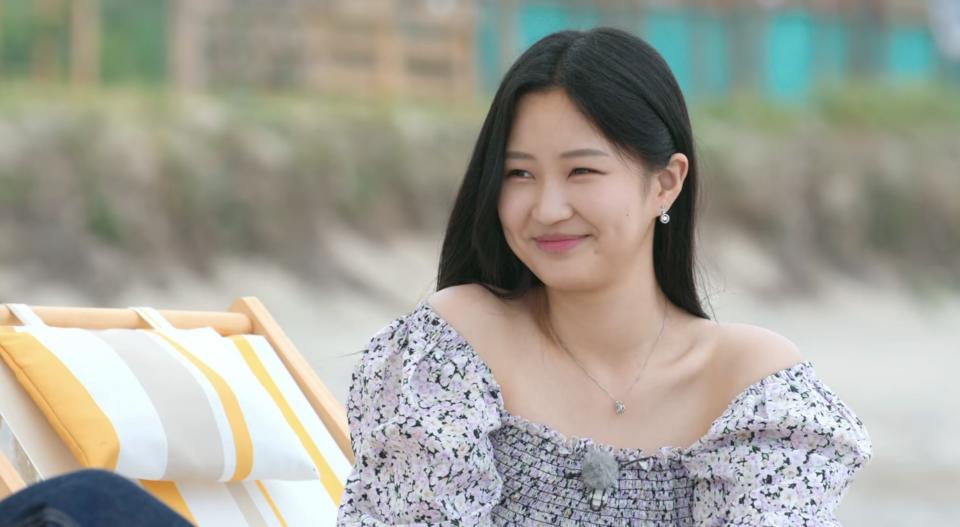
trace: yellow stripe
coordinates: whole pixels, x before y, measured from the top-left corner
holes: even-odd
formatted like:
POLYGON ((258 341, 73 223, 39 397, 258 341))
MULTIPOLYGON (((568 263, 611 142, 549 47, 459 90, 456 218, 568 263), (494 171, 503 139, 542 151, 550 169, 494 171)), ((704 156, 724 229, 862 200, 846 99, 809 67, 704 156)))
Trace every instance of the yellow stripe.
POLYGON ((120 444, 115 428, 88 391, 61 360, 29 332, 2 332, 0 336, 0 355, 80 464, 85 467, 115 471, 119 454, 120 444))
POLYGON ((257 479, 256 484, 273 511, 276 517, 280 523, 283 527, 287 527, 287 524, 280 511, 265 487, 261 481, 257 479))
POLYGON ((267 371, 249 342, 242 336, 231 336, 230 338, 233 342, 254 374, 271 396, 289 425, 295 433, 310 456, 318 471, 322 483, 336 506, 340 503, 344 490, 344 484, 340 482, 301 422, 296 415, 267 371))
POLYGON ((157 331, 151 331, 163 337, 180 353, 199 369, 213 386, 219 397, 226 413, 232 432, 236 448, 236 465, 235 472, 230 481, 239 481, 247 478, 252 470, 253 458, 252 441, 243 414, 236 396, 226 381, 216 372, 178 343, 168 336, 157 331))
POLYGON ((140 480, 144 488, 159 500, 189 521, 194 525, 198 525, 196 520, 174 482, 168 481, 162 481, 140 480))

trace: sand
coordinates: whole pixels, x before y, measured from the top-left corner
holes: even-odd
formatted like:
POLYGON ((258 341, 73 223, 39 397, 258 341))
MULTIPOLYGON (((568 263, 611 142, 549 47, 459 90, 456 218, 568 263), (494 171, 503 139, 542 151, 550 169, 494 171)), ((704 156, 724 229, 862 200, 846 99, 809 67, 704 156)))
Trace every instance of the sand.
MULTIPOLYGON (((895 286, 866 285, 824 273, 825 295, 812 301, 788 297, 776 303, 753 293, 780 278, 776 266, 747 241, 730 238, 724 243, 705 247, 704 255, 711 261, 709 298, 718 321, 751 323, 768 328, 791 338, 814 365, 819 376, 850 405, 867 426, 874 443, 874 458, 857 476, 837 512, 844 525, 956 525, 960 514, 960 450, 955 445, 960 432, 957 404, 960 400, 960 297, 946 298, 936 305, 919 303, 895 286)), ((338 356, 362 349, 372 334, 408 310, 432 291, 440 240, 421 236, 394 237, 390 243, 372 243, 343 230, 332 234, 337 250, 334 257, 350 274, 350 280, 320 288, 303 285, 267 260, 225 258, 216 263, 217 278, 204 280, 182 271, 175 275, 174 288, 162 290, 143 282, 122 293, 113 306, 149 305, 160 308, 225 309, 237 296, 258 295, 340 401, 346 398, 352 368, 359 355, 338 356)), ((43 305, 96 305, 75 289, 63 284, 36 285, 23 282, 16 269, 0 268, 0 300, 43 305)))

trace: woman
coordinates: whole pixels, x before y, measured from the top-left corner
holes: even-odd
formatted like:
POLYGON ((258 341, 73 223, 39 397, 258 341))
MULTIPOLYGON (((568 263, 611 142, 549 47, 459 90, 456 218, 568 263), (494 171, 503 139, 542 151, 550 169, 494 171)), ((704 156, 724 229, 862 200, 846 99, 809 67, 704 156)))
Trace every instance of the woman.
POLYGON ((340 506, 339 525, 397 525, 838 525, 833 512, 855 474, 871 458, 872 444, 863 423, 820 379, 792 342, 775 332, 747 324, 717 324, 701 308, 692 272, 698 174, 690 124, 682 94, 664 59, 644 41, 618 29, 598 28, 587 32, 565 31, 546 36, 523 54, 505 75, 486 118, 452 212, 441 255, 437 292, 374 336, 353 373, 347 408, 356 462, 340 506))

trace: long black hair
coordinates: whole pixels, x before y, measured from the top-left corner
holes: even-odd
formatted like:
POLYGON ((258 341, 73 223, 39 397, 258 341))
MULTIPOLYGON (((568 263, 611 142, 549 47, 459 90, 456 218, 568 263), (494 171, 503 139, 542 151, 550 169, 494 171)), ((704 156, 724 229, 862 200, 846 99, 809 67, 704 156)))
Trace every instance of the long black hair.
POLYGON ((694 278, 694 241, 698 175, 692 131, 686 105, 677 81, 662 56, 643 39, 616 28, 600 27, 587 31, 566 30, 553 33, 538 41, 521 55, 503 77, 481 129, 449 219, 441 251, 436 289, 465 284, 479 284, 501 298, 516 298, 543 284, 516 256, 506 243, 498 212, 506 145, 519 99, 526 93, 560 88, 618 151, 640 162, 647 171, 665 167, 673 153, 681 152, 689 159, 688 172, 682 190, 671 207, 669 224, 655 223, 653 250, 655 277, 670 302, 696 316, 708 319, 701 305, 694 278))

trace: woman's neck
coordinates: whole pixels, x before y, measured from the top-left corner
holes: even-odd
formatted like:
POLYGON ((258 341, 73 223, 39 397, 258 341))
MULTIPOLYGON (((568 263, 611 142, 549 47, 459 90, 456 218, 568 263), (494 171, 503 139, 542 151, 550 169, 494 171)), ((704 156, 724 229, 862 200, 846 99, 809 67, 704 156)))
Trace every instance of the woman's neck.
POLYGON ((633 284, 621 284, 601 290, 589 291, 561 291, 544 286, 539 292, 539 305, 543 310, 543 321, 548 331, 552 330, 567 349, 583 362, 594 365, 594 372, 597 368, 613 372, 635 368, 639 358, 651 352, 655 342, 661 346, 664 337, 657 341, 663 327, 664 336, 669 330, 670 317, 675 311, 653 278, 645 281, 638 280, 633 284), (669 311, 664 321, 665 309, 669 311))

